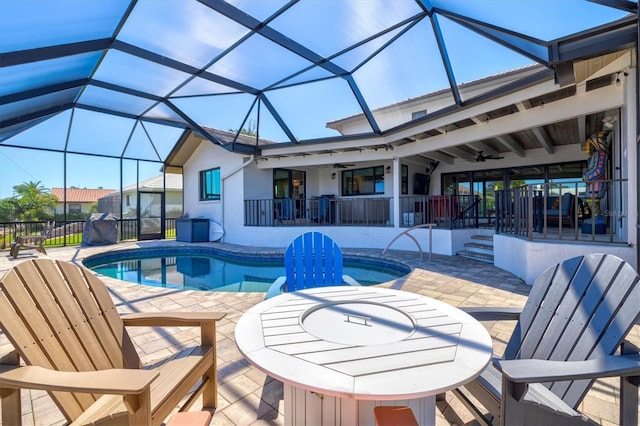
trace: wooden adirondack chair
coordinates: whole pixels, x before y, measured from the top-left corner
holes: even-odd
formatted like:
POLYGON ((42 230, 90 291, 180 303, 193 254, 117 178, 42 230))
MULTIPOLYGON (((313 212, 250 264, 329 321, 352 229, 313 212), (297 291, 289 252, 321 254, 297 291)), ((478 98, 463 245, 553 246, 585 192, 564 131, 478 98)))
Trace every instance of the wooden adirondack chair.
POLYGON ((48 392, 68 421, 74 424, 103 424, 160 425, 190 391, 196 388, 181 409, 185 411, 202 392, 204 407, 215 408, 217 403, 217 384, 215 338, 215 324, 226 315, 218 312, 138 313, 120 316, 104 284, 90 271, 72 263, 47 259, 36 259, 19 263, 0 280, 0 326, 16 350, 0 360, 0 397, 2 401, 2 425, 21 424, 20 389, 40 389, 48 392), (178 352, 159 366, 151 369, 141 369, 141 362, 124 326, 201 326, 201 345, 178 352), (18 366, 21 357, 26 365, 18 366))
POLYGON ((11 244, 10 255, 16 259, 21 249, 34 249, 46 255, 46 251, 44 247, 44 243, 50 236, 52 230, 55 226, 55 221, 51 222, 47 222, 40 235, 28 235, 16 236, 15 241, 11 244))
POLYGON ((638 424, 638 386, 640 382, 640 356, 637 348, 627 342, 623 344, 624 338, 640 318, 640 285, 638 276, 631 266, 615 256, 602 254, 593 254, 569 259, 545 271, 534 283, 526 304, 520 312, 514 309, 493 310, 489 308, 464 309, 479 320, 519 319, 501 360, 497 360, 484 371, 479 378, 454 392, 483 424, 498 423, 504 425, 564 425, 583 424, 591 421, 576 410, 596 378, 620 377, 620 425, 638 424), (476 398, 489 412, 489 416, 472 403, 469 394, 476 398))
POLYGON ((343 258, 341 248, 328 236, 318 232, 308 232, 298 236, 287 248, 284 255, 286 275, 275 280, 268 290, 266 298, 270 298, 283 292, 292 291, 315 287, 349 285, 360 285, 357 281, 351 277, 343 274, 343 258))

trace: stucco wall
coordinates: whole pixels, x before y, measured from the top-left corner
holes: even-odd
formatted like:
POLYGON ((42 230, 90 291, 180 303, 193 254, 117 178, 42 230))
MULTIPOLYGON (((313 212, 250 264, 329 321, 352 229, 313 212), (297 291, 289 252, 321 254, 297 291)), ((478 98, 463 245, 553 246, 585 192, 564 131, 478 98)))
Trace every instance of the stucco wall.
POLYGON ((223 201, 232 206, 242 206, 243 194, 243 173, 236 173, 227 179, 223 181, 221 200, 217 201, 199 201, 199 171, 220 167, 221 176, 224 176, 243 164, 243 156, 231 153, 206 141, 201 143, 184 166, 184 211, 191 217, 206 217, 222 223, 228 219, 232 222, 243 218, 242 214, 231 215, 231 218, 225 218, 222 207, 223 201))
MULTIPOLYGON (((225 234, 224 242, 248 246, 284 248, 299 234, 312 230, 320 231, 328 235, 344 248, 374 248, 383 250, 402 230, 389 227, 371 228, 342 226, 338 227, 327 226, 317 227, 297 227, 244 227, 225 234)), ((453 255, 454 244, 453 237, 454 232, 447 230, 433 230, 433 253, 449 255, 453 255)), ((401 236, 390 248, 394 250, 404 250, 415 251, 418 257, 418 249, 415 242, 407 236, 401 236)), ((418 229, 410 233, 417 240, 426 258, 429 248, 429 235, 427 229, 418 229)))
POLYGON ((636 267, 636 256, 635 249, 627 245, 608 244, 604 245, 592 244, 551 243, 530 241, 503 235, 494 235, 494 247, 495 265, 511 273, 524 280, 527 284, 532 285, 537 277, 548 268, 565 259, 586 254, 602 252, 618 256, 636 267))

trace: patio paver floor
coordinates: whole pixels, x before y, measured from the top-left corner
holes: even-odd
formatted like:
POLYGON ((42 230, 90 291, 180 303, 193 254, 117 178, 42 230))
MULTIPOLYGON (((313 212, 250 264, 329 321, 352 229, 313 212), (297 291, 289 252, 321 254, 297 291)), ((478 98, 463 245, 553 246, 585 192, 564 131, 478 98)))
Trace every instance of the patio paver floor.
MULTIPOLYGON (((248 363, 237 349, 234 339, 235 324, 247 309, 264 299, 264 293, 228 293, 174 290, 129 283, 110 278, 104 278, 121 313, 141 311, 182 310, 188 311, 211 310, 227 312, 227 317, 218 324, 217 333, 219 396, 219 406, 214 412, 211 424, 244 426, 253 425, 284 425, 282 383, 267 376, 248 363)), ((406 263, 415 268, 407 277, 380 285, 418 293, 441 300, 456 306, 523 306, 530 287, 513 275, 490 264, 453 256, 434 255, 431 262, 426 257, 422 262, 417 253, 391 250, 384 257, 406 263)), ((146 327, 128 329, 144 363, 150 363, 167 355, 174 344, 189 345, 200 337, 192 328, 167 328, 154 330, 146 327)), ((617 379, 598 381, 582 403, 581 411, 603 425, 617 425, 618 410, 617 379)), ((46 393, 39 391, 23 392, 23 425, 64 425, 65 420, 46 393)), ((47 249, 48 257, 79 262, 87 256, 109 250, 164 245, 172 246, 187 244, 173 241, 122 242, 115 246, 93 247, 72 247, 47 249)), ((445 404, 438 404, 436 425, 470 425, 476 423, 472 415, 448 392, 445 404)), ((515 323, 484 322, 494 339, 494 352, 498 357, 501 353, 515 323)), ((17 261, 11 258, 6 250, 0 254, 0 276, 20 261, 44 255, 31 251, 21 252, 17 261)), ((262 249, 214 243, 197 243, 203 245, 212 244, 236 252, 249 252, 282 253, 284 249, 262 249)), ((367 249, 343 249, 344 253, 381 257, 381 250, 367 249)), ((0 356, 12 348, 7 340, 0 332, 0 356)), ((640 327, 636 326, 629 337, 632 342, 640 346, 640 327)), ((201 409, 201 402, 197 401, 191 410, 201 409)))

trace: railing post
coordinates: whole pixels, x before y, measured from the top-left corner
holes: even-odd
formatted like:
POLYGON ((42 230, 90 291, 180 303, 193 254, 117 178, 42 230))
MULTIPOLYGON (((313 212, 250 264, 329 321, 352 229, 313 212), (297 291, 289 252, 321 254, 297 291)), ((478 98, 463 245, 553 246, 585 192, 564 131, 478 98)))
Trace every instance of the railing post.
POLYGON ((534 218, 533 214, 534 210, 534 204, 533 189, 530 184, 527 189, 528 195, 527 193, 528 207, 527 234, 529 240, 533 240, 533 228, 534 218))

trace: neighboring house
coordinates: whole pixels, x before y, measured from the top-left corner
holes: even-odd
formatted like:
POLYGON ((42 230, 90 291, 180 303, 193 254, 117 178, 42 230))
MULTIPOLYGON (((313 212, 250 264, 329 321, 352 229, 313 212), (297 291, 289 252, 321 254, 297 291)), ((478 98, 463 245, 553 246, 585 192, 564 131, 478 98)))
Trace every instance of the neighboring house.
MULTIPOLYGON (((574 64, 575 83, 559 87, 552 72, 541 66, 526 67, 461 85, 460 94, 468 102, 458 108, 447 89, 372 111, 382 130, 382 135, 335 141, 277 144, 233 139, 216 136, 217 145, 192 132, 177 146, 167 160, 167 166, 184 169, 184 210, 191 215, 213 218, 225 228, 224 242, 250 246, 282 247, 309 227, 326 232, 343 247, 384 248, 408 226, 426 222, 423 193, 433 197, 470 197, 478 197, 478 219, 487 226, 496 218, 496 190, 529 184, 539 192, 553 184, 576 196, 585 195, 585 185, 580 183, 588 158, 583 150, 584 143, 595 132, 610 132, 609 179, 616 179, 601 207, 609 230, 609 239, 589 240, 579 228, 567 237, 561 232, 550 241, 545 234, 525 235, 488 228, 481 230, 492 237, 494 264, 530 282, 557 259, 596 251, 616 254, 635 266, 637 179, 635 112, 637 91, 631 51, 626 51, 574 64), (529 84, 498 90, 504 83, 524 79, 529 84), (246 145, 243 153, 228 148, 233 143, 246 145), (318 213, 328 205, 328 213, 318 213)), ((433 228, 433 252, 451 256, 461 251, 479 229, 469 226, 456 229, 450 224, 433 228)), ((326 125, 346 135, 357 135, 367 131, 368 119, 363 115, 336 120, 326 125)), ((411 232, 424 250, 429 246, 429 232, 422 228, 411 232)), ((404 236, 394 243, 393 249, 417 250, 415 241, 404 236)), ((520 219, 509 212, 510 225, 520 219)), ((447 209, 442 203, 430 212, 447 209)))
POLYGON ((98 199, 114 191, 111 189, 107 189, 67 188, 66 192, 66 196, 63 188, 51 188, 51 194, 53 195, 59 200, 55 207, 55 215, 59 217, 65 214, 65 204, 66 206, 66 214, 87 214, 91 212, 91 208, 98 202, 98 199))
POLYGON ((137 213, 137 192, 165 192, 165 217, 170 218, 176 218, 181 216, 183 212, 182 206, 183 190, 182 175, 170 173, 166 173, 163 179, 163 175, 158 175, 141 181, 137 184, 134 184, 123 187, 122 192, 122 197, 120 197, 120 191, 114 190, 98 199, 98 207, 100 212, 108 212, 120 217, 120 202, 122 198, 122 209, 124 218, 135 218, 137 213))

